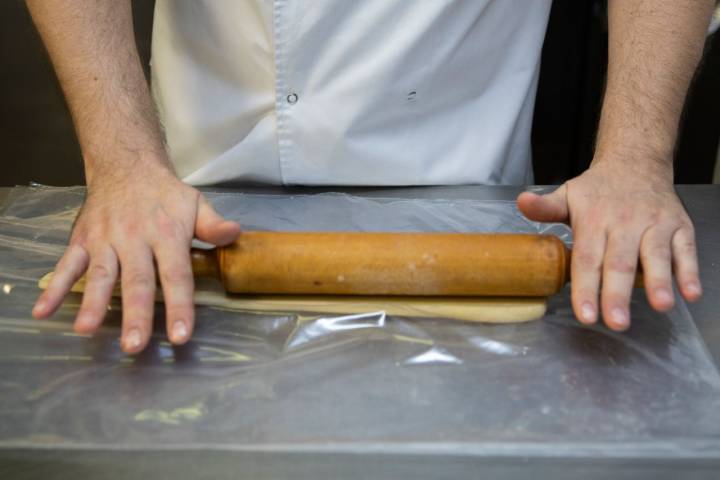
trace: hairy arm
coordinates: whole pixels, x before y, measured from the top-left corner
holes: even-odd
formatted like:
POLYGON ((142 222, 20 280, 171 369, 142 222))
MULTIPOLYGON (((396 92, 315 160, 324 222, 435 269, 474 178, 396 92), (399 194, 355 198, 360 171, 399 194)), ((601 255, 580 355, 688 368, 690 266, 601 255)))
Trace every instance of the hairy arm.
POLYGON ((518 198, 519 207, 529 217, 539 221, 567 221, 573 226, 574 246, 572 261, 572 301, 576 316, 584 323, 595 323, 601 311, 606 324, 616 330, 625 330, 630 324, 629 302, 638 260, 642 263, 648 300, 655 309, 662 311, 672 308, 674 302, 671 283, 673 270, 684 298, 692 301, 700 298, 701 292, 693 226, 673 188, 673 153, 679 121, 688 87, 701 56, 714 0, 609 0, 609 58, 607 83, 594 158, 590 168, 580 176, 567 182, 551 194, 541 196, 525 193, 518 198))
POLYGON ((96 178, 116 171, 118 159, 142 168, 145 163, 148 167, 159 166, 170 169, 160 127, 135 44, 130 0, 28 0, 27 5, 49 53, 67 100, 82 149, 88 184, 91 185, 96 178))
POLYGON ((668 173, 672 173, 672 158, 679 121, 688 87, 702 54, 705 37, 715 0, 609 0, 609 56, 607 85, 598 134, 595 162, 612 159, 614 152, 619 151, 634 155, 634 160, 646 162, 659 162, 668 173))
POLYGON ((33 310, 35 317, 46 318, 56 310, 77 278, 87 271, 86 289, 74 328, 81 333, 93 333, 103 321, 114 285, 119 276, 123 293, 123 318, 121 345, 127 353, 137 353, 147 345, 152 329, 157 270, 165 298, 168 336, 173 343, 179 344, 188 341, 194 325, 193 280, 189 252, 193 236, 218 245, 229 243, 239 234, 239 226, 220 217, 198 191, 184 184, 175 176, 165 149, 160 126, 138 56, 133 33, 131 5, 129 0, 27 0, 28 6, 52 60, 72 114, 85 162, 88 194, 75 223, 68 248, 56 267, 52 282, 38 300, 33 310))

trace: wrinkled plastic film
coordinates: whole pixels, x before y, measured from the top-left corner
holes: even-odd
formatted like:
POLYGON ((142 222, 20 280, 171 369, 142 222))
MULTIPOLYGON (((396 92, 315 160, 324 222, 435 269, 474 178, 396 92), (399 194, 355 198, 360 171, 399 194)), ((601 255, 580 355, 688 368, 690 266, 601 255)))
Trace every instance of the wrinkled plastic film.
MULTIPOLYGON (((589 448, 606 455, 627 455, 631 448, 642 448, 643 455, 684 455, 719 450, 720 425, 711 421, 720 406, 720 378, 683 302, 666 315, 652 311, 639 290, 632 301, 633 327, 625 334, 580 325, 572 316, 567 290, 551 298, 548 314, 540 321, 514 325, 485 325, 436 319, 395 318, 380 310, 351 315, 326 315, 286 312, 260 314, 198 306, 194 340, 178 349, 165 340, 162 305, 157 305, 156 327, 150 347, 137 358, 123 355, 118 342, 121 314, 118 299, 113 300, 105 324, 94 337, 76 335, 71 326, 81 298, 73 294, 51 321, 30 320, 30 308, 38 293, 37 280, 52 267, 63 252, 84 189, 15 188, 0 212, 0 364, 3 388, 0 397, 0 446, 136 448, 140 446, 223 447, 324 446, 399 449, 408 444, 446 444, 482 448, 494 445, 514 454, 559 455, 589 448)), ((570 244, 570 230, 561 225, 544 226, 526 221, 509 201, 371 199, 339 194, 282 196, 222 193, 207 195, 221 213, 240 222, 245 229, 273 230, 551 232, 570 244)))

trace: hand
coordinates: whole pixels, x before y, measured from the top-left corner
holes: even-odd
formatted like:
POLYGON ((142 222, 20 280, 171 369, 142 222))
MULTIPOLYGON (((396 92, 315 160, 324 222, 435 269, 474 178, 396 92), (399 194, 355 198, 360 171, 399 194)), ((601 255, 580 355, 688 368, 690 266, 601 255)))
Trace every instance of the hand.
POLYGON ((658 311, 667 311, 673 307, 674 301, 671 279, 674 270, 683 297, 690 301, 698 300, 702 292, 699 277, 694 231, 692 223, 677 196, 672 185, 672 173, 664 171, 659 167, 634 166, 628 161, 621 166, 608 162, 595 162, 588 171, 569 181, 550 194, 540 196, 529 192, 522 193, 518 198, 518 207, 528 219, 543 222, 567 222, 573 227, 574 245, 571 263, 572 306, 576 317, 585 324, 596 323, 598 315, 598 293, 600 289, 602 315, 608 327, 617 331, 625 330, 630 326, 629 304, 639 257, 642 265, 646 295, 651 306, 658 311))
POLYGON ((77 279, 87 271, 86 289, 74 326, 78 333, 91 333, 98 329, 104 318, 118 274, 121 278, 123 312, 121 342, 122 349, 130 354, 139 352, 146 346, 152 331, 156 282, 154 259, 157 265, 167 312, 167 334, 173 344, 183 344, 189 339, 194 325, 193 276, 190 258, 190 246, 193 236, 216 245, 225 245, 235 240, 239 233, 239 224, 222 219, 198 190, 184 184, 165 166, 145 166, 130 173, 117 171, 104 175, 96 175, 75 223, 68 248, 57 265, 52 281, 36 303, 32 314, 37 318, 46 318, 56 310, 77 279))

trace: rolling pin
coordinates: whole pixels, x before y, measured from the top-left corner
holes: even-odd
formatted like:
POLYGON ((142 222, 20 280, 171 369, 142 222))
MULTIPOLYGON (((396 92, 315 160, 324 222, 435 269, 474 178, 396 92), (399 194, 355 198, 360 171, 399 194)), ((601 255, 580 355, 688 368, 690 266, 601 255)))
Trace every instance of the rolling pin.
POLYGON ((535 297, 552 295, 563 287, 569 276, 570 252, 559 238, 548 235, 519 234, 431 233, 243 232, 233 245, 212 250, 192 250, 192 262, 195 275, 220 278, 226 290, 231 293, 258 294, 465 296, 508 296, 535 297))

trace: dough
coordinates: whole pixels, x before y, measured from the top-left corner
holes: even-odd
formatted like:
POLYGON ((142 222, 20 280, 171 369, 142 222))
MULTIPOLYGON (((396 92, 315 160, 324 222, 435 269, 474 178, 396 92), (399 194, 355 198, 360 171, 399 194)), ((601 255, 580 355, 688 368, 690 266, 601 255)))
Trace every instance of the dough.
MULTIPOLYGON (((355 314, 382 311, 391 316, 442 318, 465 321, 491 323, 517 323, 539 319, 545 314, 547 298, 455 297, 392 297, 370 296, 308 296, 238 295, 226 293, 219 281, 203 278, 196 278, 195 305, 203 305, 238 311, 263 312, 296 312, 326 314, 355 314)), ((52 277, 52 273, 47 273, 39 282, 39 288, 46 289, 52 277)), ((85 278, 83 277, 72 288, 73 292, 80 293, 84 292, 85 278)), ((119 297, 121 293, 118 286, 112 294, 119 297)), ((157 300, 162 302, 162 294, 158 289, 157 300)))

